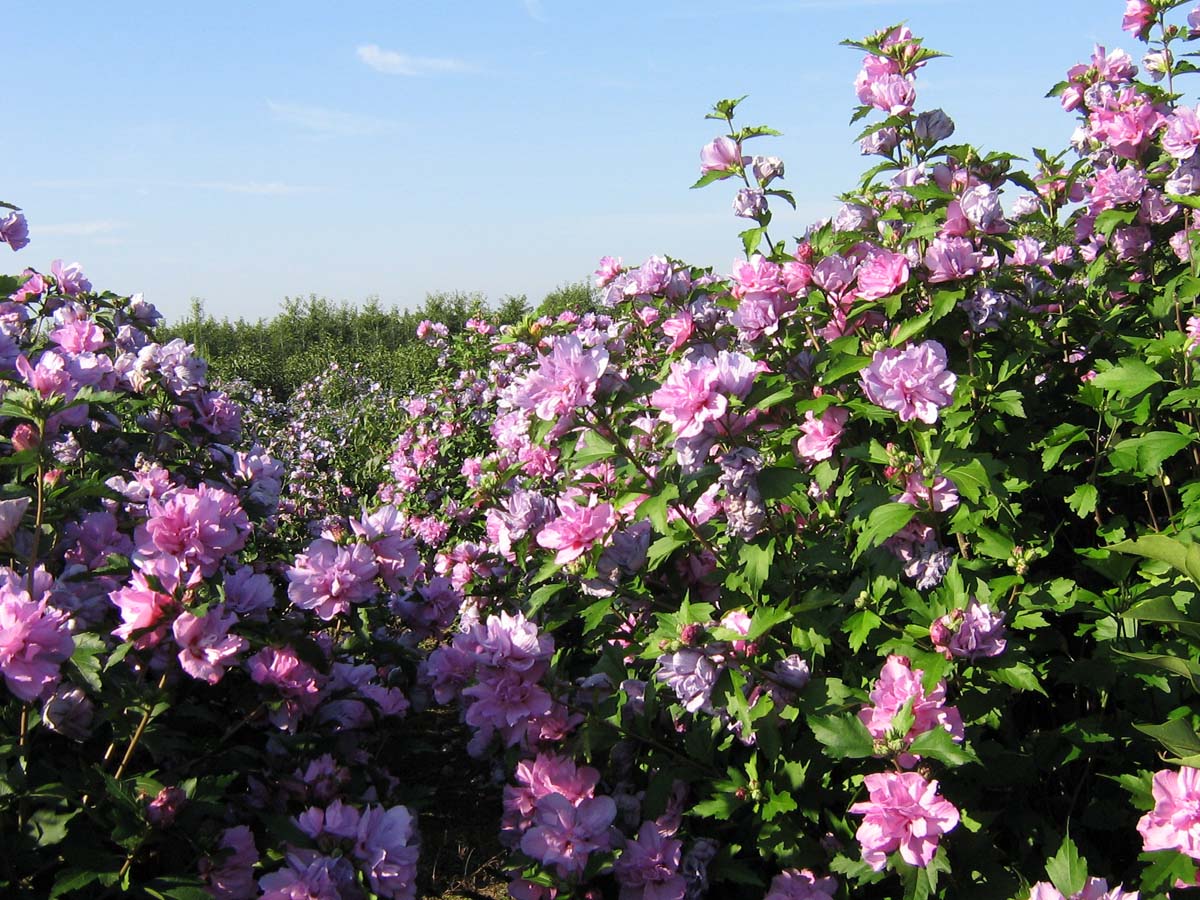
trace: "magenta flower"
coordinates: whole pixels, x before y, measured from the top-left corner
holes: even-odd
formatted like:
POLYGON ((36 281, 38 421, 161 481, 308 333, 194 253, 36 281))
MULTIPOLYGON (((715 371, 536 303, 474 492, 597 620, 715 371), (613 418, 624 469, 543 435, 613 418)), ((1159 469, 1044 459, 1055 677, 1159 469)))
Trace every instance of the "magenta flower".
POLYGON ((959 505, 959 493, 954 482, 939 472, 927 477, 919 471, 913 471, 907 476, 904 493, 891 498, 895 502, 904 503, 917 508, 937 512, 947 512, 959 505))
POLYGON ((187 799, 186 792, 178 786, 168 786, 161 789, 155 797, 148 805, 146 811, 147 820, 153 827, 162 828, 170 826, 174 821, 179 811, 187 799))
MULTIPOLYGON (((896 736, 907 745, 920 735, 939 727, 944 728, 956 742, 964 740, 964 727, 958 709, 944 705, 946 685, 943 679, 927 696, 922 683, 923 670, 911 670, 910 662, 905 656, 891 655, 887 659, 870 695, 872 705, 864 707, 857 715, 876 740, 885 741, 896 736), (905 735, 891 735, 894 717, 907 705, 915 720, 905 735)), ((904 752, 898 759, 907 769, 915 764, 917 758, 904 752)))
POLYGON ((17 592, 8 584, 0 586, 0 669, 9 692, 23 702, 28 703, 48 695, 59 681, 61 664, 73 654, 74 645, 68 614, 47 605, 45 600, 33 601, 27 591, 17 592))
POLYGON ((742 165, 742 155, 740 145, 728 136, 719 136, 701 149, 701 173, 706 174, 716 172, 731 174, 738 167, 742 165))
POLYGON ((178 658, 184 671, 193 678, 215 685, 223 677, 225 668, 236 662, 235 656, 249 647, 248 641, 241 637, 229 635, 229 628, 237 623, 237 616, 231 612, 212 608, 205 616, 198 617, 187 611, 181 613, 171 626, 179 650, 178 658))
POLYGON ((600 504, 596 495, 590 495, 587 505, 581 505, 570 499, 557 500, 560 516, 546 525, 538 532, 536 540, 540 546, 557 551, 555 562, 559 565, 564 565, 581 557, 601 538, 616 526, 616 515, 612 505, 606 502, 600 504))
POLYGON ((1191 354, 1195 352, 1197 348, 1200 348, 1200 316, 1191 316, 1187 321, 1185 329, 1186 340, 1185 343, 1185 353, 1191 354))
MULTIPOLYGON (((169 626, 168 615, 175 604, 174 596, 158 590, 150 583, 146 574, 140 571, 133 571, 131 584, 109 594, 109 599, 119 610, 123 624, 111 632, 123 641, 132 641, 137 649, 148 649, 154 647, 165 637, 169 626)), ((168 579, 171 588, 177 586, 168 579)))
POLYGON ((0 541, 6 540, 14 534, 20 525, 24 515, 31 503, 31 498, 27 497, 5 500, 0 500, 0 541))
POLYGON ((963 237, 939 237, 930 243, 923 260, 926 267, 930 272, 929 280, 932 284, 961 280, 975 274, 982 266, 982 255, 976 251, 971 241, 963 237))
POLYGON ((786 869, 774 878, 764 900, 832 900, 837 890, 837 880, 830 876, 817 878, 811 870, 786 869))
POLYGON ((898 850, 906 864, 923 868, 928 865, 936 853, 940 836, 954 829, 959 822, 959 810, 937 793, 938 782, 925 780, 920 774, 912 772, 886 772, 867 775, 864 782, 869 792, 869 800, 851 805, 849 813, 866 816, 855 834, 863 849, 863 859, 877 872, 885 867, 888 854, 898 850))
POLYGON ((1200 117, 1195 109, 1182 105, 1166 121, 1166 126, 1162 138, 1163 149, 1172 157, 1178 160, 1185 160, 1193 157, 1200 142, 1200 117))
POLYGON ((869 254, 859 267, 857 274, 858 296, 864 300, 880 300, 895 293, 908 283, 909 269, 907 256, 875 248, 869 254))
POLYGON ((856 92, 862 104, 884 111, 892 116, 906 115, 912 111, 916 98, 915 87, 911 79, 897 73, 894 62, 878 57, 867 57, 864 65, 855 82, 856 92))
POLYGON ((686 881, 680 870, 682 842, 663 834, 655 821, 642 822, 636 839, 627 842, 613 869, 617 881, 621 888, 619 900, 683 900, 686 892, 686 881))
POLYGON ((247 660, 247 669, 252 680, 256 683, 275 690, 284 700, 284 704, 270 713, 270 720, 279 728, 294 732, 300 719, 314 711, 319 703, 323 679, 311 666, 300 660, 291 647, 277 648, 266 647, 247 660))
POLYGON ((841 407, 829 407, 817 418, 811 410, 805 412, 805 419, 800 425, 802 435, 796 442, 794 449, 795 454, 799 460, 809 465, 831 458, 840 441, 845 424, 849 416, 849 410, 841 407))
POLYGON ((589 405, 593 399, 597 382, 607 369, 609 358, 608 351, 602 346, 585 349, 577 335, 555 338, 550 355, 538 357, 538 367, 515 386, 513 401, 517 407, 533 411, 542 420, 551 421, 572 415, 577 408, 589 405))
POLYGON ((379 806, 368 806, 363 812, 358 824, 353 854, 366 873, 372 891, 380 897, 395 900, 413 900, 416 893, 416 867, 419 852, 414 818, 405 806, 386 808, 379 806))
POLYGON ((935 648, 944 654, 945 658, 958 657, 974 661, 978 659, 998 656, 1006 650, 1005 613, 995 613, 985 604, 981 604, 972 597, 966 609, 956 609, 934 621, 930 628, 930 635, 935 648))
POLYGON ((896 412, 905 423, 915 418, 928 424, 937 422, 939 409, 951 404, 957 377, 946 369, 947 359, 945 349, 937 341, 928 341, 900 350, 892 348, 877 351, 861 376, 861 384, 866 398, 876 405, 896 412))
POLYGON ((1121 28, 1135 37, 1144 38, 1155 16, 1155 10, 1150 0, 1127 0, 1121 28))
POLYGON ((18 251, 29 244, 28 225, 25 216, 19 212, 12 212, 0 220, 0 243, 7 243, 13 251, 18 251))
POLYGON ((288 597, 295 606, 311 610, 320 618, 327 621, 348 610, 351 604, 364 602, 373 598, 379 592, 374 580, 379 573, 379 567, 374 554, 366 544, 357 543, 347 546, 340 546, 327 539, 321 538, 313 542, 288 571, 288 597))
POLYGON ((575 804, 594 796, 600 775, 597 770, 586 766, 578 767, 572 758, 540 753, 532 760, 523 760, 516 765, 515 779, 519 786, 505 786, 503 794, 504 812, 502 822, 501 840, 508 846, 516 846, 522 834, 532 825, 537 801, 551 794, 559 794, 575 804))
POLYGON ((609 256, 601 257, 597 270, 595 272, 595 283, 597 287, 605 287, 617 278, 624 270, 621 258, 616 258, 609 256))
POLYGON ((1152 793, 1155 803, 1154 808, 1140 819, 1136 828, 1143 838, 1143 849, 1147 851, 1176 850, 1200 861, 1200 769, 1184 767, 1178 770, 1162 770, 1154 774, 1152 782, 1152 793))
POLYGON ((550 713, 553 703, 549 693, 528 674, 516 671, 500 672, 483 670, 479 674, 479 682, 465 689, 462 695, 471 700, 464 717, 467 723, 489 735, 495 731, 502 731, 509 745, 515 744, 524 733, 514 727, 550 713))
POLYGON ((250 529, 249 519, 235 496, 229 492, 202 484, 196 488, 182 488, 174 491, 162 500, 151 499, 148 504, 149 519, 135 531, 135 562, 140 566, 153 557, 163 555, 174 558, 184 570, 195 570, 204 578, 212 578, 226 557, 243 548, 250 529))
POLYGON ((359 891, 355 870, 345 857, 336 858, 324 856, 308 850, 292 850, 287 857, 287 866, 258 880, 262 891, 261 900, 338 900, 357 895, 359 891))
POLYGON ((610 849, 611 845, 609 831, 616 814, 616 805, 611 797, 603 796, 585 799, 576 804, 559 794, 552 794, 537 800, 533 826, 523 835, 520 845, 522 852, 547 866, 554 866, 560 878, 571 878, 582 874, 591 851, 610 849))
POLYGON ((662 386, 651 395, 650 402, 653 407, 661 411, 660 419, 673 427, 677 438, 691 438, 700 435, 708 423, 715 421, 725 414, 728 407, 728 399, 717 390, 718 374, 710 359, 704 358, 698 362, 686 359, 673 363, 669 374, 662 386))
POLYGON ((1086 881, 1083 889, 1067 898, 1049 882, 1038 882, 1032 886, 1028 900, 1138 900, 1139 892, 1126 890, 1120 885, 1110 890, 1105 879, 1090 877, 1086 881))
POLYGON ((724 668, 700 650, 686 648, 659 658, 659 670, 656 674, 656 680, 670 686, 687 711, 693 713, 700 711, 712 713, 711 694, 724 668))
POLYGON ((85 277, 80 264, 77 262, 64 266, 61 259, 52 261, 51 272, 56 280, 58 292, 70 296, 74 296, 91 291, 92 286, 89 280, 85 277))
POLYGON ((259 858, 253 834, 245 825, 224 829, 218 846, 225 853, 216 861, 206 858, 200 862, 201 873, 207 882, 208 888, 216 900, 252 900, 258 896, 253 869, 259 858))

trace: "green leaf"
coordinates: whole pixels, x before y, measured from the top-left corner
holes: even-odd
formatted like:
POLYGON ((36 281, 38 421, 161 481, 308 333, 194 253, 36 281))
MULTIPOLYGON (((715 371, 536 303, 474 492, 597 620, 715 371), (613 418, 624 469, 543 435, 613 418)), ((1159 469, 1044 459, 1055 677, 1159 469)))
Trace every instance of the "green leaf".
POLYGON ((762 805, 761 816, 764 821, 771 821, 780 815, 795 811, 799 806, 790 792, 784 791, 777 794, 773 785, 768 782, 766 786, 767 796, 767 802, 762 805))
POLYGON ((731 177, 732 171, 719 170, 703 174, 691 187, 691 189, 696 189, 704 187, 717 181, 731 177))
POLYGON ((724 793, 712 798, 695 804, 691 809, 692 814, 705 818, 712 818, 726 821, 734 811, 743 804, 732 794, 724 793))
POLYGON ((745 543, 741 548, 739 555, 742 574, 745 578, 753 594, 759 594, 770 573, 771 566, 775 552, 775 539, 771 538, 765 545, 745 543))
POLYGON ((95 882, 100 877, 99 873, 75 868, 71 868, 61 872, 55 881, 48 895, 48 900, 52 900, 95 882))
POLYGON ((1122 617, 1141 621, 1163 623, 1192 625, 1197 623, 1178 609, 1169 597, 1159 595, 1152 597, 1135 604, 1123 613, 1122 617))
POLYGON ((1114 552, 1136 555, 1165 562, 1184 574, 1200 585, 1200 545, 1188 544, 1162 534, 1153 534, 1107 546, 1107 549, 1114 552))
POLYGON ((1188 757, 1200 755, 1200 738, 1196 734, 1189 722, 1184 719, 1175 719, 1160 725, 1133 725, 1136 729, 1153 738, 1178 757, 1188 757))
POLYGON ((882 619, 872 611, 865 608, 855 613, 846 620, 844 628, 848 635, 851 648, 856 654, 866 641, 871 631, 882 623, 882 619))
POLYGON ((840 379, 848 375, 857 373, 871 363, 871 357, 852 355, 846 356, 830 365, 823 374, 822 381, 824 385, 831 385, 840 379))
POLYGON ((923 758, 933 758, 949 766, 960 766, 979 761, 974 752, 956 742, 944 727, 936 727, 920 735, 910 744, 908 751, 923 758))
POLYGON ((654 571, 680 547, 687 545, 691 538, 690 533, 682 530, 675 530, 657 539, 650 547, 647 556, 647 571, 654 571))
POLYGON ((755 227, 742 232, 739 235, 742 241, 745 253, 748 257, 753 255, 757 251, 760 244, 766 231, 765 227, 755 227))
POLYGON ((758 485, 761 496, 766 500, 781 500, 807 488, 810 478, 806 471, 797 468, 772 466, 763 468, 758 475, 758 485))
POLYGON ((1033 669, 1026 663, 1019 662, 1002 668, 988 670, 988 674, 992 679, 1021 691, 1032 691, 1046 695, 1046 693, 1033 669))
POLYGON ((1122 456, 1131 456, 1134 461, 1133 470, 1142 475, 1153 475, 1160 471, 1164 461, 1190 445, 1193 439, 1190 435, 1174 432, 1155 431, 1119 442, 1112 448, 1110 461, 1118 468, 1128 470, 1128 465, 1117 465, 1122 456))
POLYGON ((1163 376, 1141 360, 1134 358, 1128 358, 1122 360, 1115 366, 1096 375, 1089 384, 1107 391, 1114 391, 1125 397, 1132 397, 1163 381, 1163 376))
POLYGON ((1188 856, 1176 850, 1166 850, 1139 853, 1139 860, 1148 864, 1141 877, 1140 888, 1144 893, 1154 893, 1165 887, 1172 887, 1178 880, 1191 885, 1195 880, 1197 869, 1197 862, 1188 856))
POLYGON ((1066 837, 1055 856, 1047 860, 1046 867, 1047 874, 1054 886, 1065 896, 1072 896, 1082 891, 1086 883, 1088 875, 1086 860, 1081 857, 1076 846, 1070 838, 1066 837))
POLYGON ((808 722, 818 741, 822 744, 824 753, 834 759, 853 758, 866 758, 875 755, 874 739, 859 718, 854 713, 841 716, 821 717, 809 717, 808 722))
POLYGON ((1085 518, 1095 511, 1098 503, 1099 493, 1095 485, 1086 482, 1078 485, 1075 489, 1066 499, 1067 506, 1081 519, 1085 518))
POLYGON ((911 521, 916 512, 915 508, 904 503, 892 502, 875 508, 869 516, 865 527, 859 537, 856 550, 857 555, 872 547, 880 545, 888 538, 894 535, 911 521))
POLYGON ((525 614, 528 618, 536 615, 549 600, 565 589, 566 585, 562 583, 553 583, 543 585, 533 592, 526 605, 525 614))

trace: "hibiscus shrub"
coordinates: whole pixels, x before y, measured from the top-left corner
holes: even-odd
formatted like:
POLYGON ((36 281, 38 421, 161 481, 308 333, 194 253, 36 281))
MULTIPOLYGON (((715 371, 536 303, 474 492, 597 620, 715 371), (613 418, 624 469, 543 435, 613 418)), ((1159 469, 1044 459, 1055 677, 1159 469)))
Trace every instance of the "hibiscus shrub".
POLYGON ((477 754, 498 753, 508 773, 502 824, 517 898, 690 898, 1161 897, 1177 883, 1195 884, 1200 856, 1200 738, 1197 734, 1200 453, 1196 383, 1200 116, 1177 93, 1193 66, 1180 49, 1200 35, 1200 7, 1176 23, 1180 2, 1129 0, 1123 27, 1148 45, 1144 82, 1127 53, 1100 48, 1055 91, 1079 120, 1071 152, 1036 154, 1036 167, 956 141, 946 112, 915 110, 917 73, 938 55, 901 26, 849 44, 866 54, 856 85, 863 152, 877 161, 835 216, 791 243, 773 238, 771 203, 789 202, 780 159, 745 154, 770 128, 737 124, 738 101, 718 102, 711 115, 728 129, 703 150, 701 185, 734 182, 745 256, 725 276, 659 256, 634 269, 605 258, 597 275, 605 312, 527 322, 500 337, 488 373, 464 373, 455 388, 408 401, 414 429, 401 435, 386 492, 404 512, 404 531, 436 552, 435 568, 468 595, 453 639, 431 655, 424 674, 439 702, 458 698, 477 754))
MULTIPOLYGON (((412 543, 390 530, 394 509, 326 523, 325 535, 296 559, 278 556, 277 522, 284 467, 257 446, 241 445, 242 411, 225 393, 207 388, 205 365, 182 340, 154 342, 155 310, 143 300, 93 292, 78 264, 0 280, 0 461, 7 475, 0 500, 0 678, 0 709, 5 735, 0 742, 0 894, 7 898, 86 897, 227 898, 315 896, 413 898, 416 891, 417 833, 407 801, 420 787, 389 771, 418 658, 416 635, 404 636, 387 601, 331 621, 353 601, 376 599, 420 580, 412 543)), ((24 217, 15 210, 0 222, 0 236, 15 250, 27 243, 24 217)))

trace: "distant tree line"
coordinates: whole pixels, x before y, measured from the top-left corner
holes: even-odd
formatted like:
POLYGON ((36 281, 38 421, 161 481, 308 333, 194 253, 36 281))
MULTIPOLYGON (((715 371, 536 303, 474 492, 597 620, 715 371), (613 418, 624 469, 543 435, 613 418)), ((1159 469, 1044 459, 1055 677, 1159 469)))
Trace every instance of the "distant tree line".
POLYGON ((194 297, 188 316, 163 328, 165 339, 179 337, 195 345, 200 355, 208 360, 211 374, 224 379, 244 379, 281 400, 335 362, 340 366, 359 366, 369 377, 394 390, 403 391, 422 386, 425 376, 436 363, 437 351, 417 339, 417 326, 424 320, 444 323, 453 332, 461 330, 469 318, 480 317, 501 325, 514 324, 531 315, 557 315, 567 309, 582 313, 594 308, 594 298, 586 281, 562 286, 549 293, 535 311, 524 295, 508 295, 492 307, 483 293, 439 292, 428 294, 417 309, 384 308, 376 297, 357 305, 311 295, 306 298, 286 298, 278 315, 253 321, 213 317, 205 311, 203 301, 194 297))

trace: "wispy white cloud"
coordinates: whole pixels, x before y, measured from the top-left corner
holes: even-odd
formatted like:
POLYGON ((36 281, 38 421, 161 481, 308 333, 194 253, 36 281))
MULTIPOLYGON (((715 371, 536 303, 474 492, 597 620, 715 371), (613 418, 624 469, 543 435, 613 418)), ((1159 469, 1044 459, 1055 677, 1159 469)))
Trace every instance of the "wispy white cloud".
POLYGON ((548 21, 542 0, 522 0, 522 4, 527 14, 533 19, 540 22, 546 22, 548 21))
POLYGON ((305 104, 284 103, 268 100, 267 105, 273 117, 277 120, 323 135, 355 137, 373 136, 398 131, 399 124, 390 120, 305 104))
POLYGON ((356 52, 360 60, 369 67, 382 73, 406 76, 421 76, 472 72, 476 68, 466 61, 452 58, 441 58, 414 56, 396 51, 384 49, 375 44, 366 44, 358 47, 356 52))
POLYGON ((109 220, 91 221, 50 224, 36 224, 36 231, 39 236, 53 236, 92 237, 111 234, 122 227, 121 223, 109 220))

